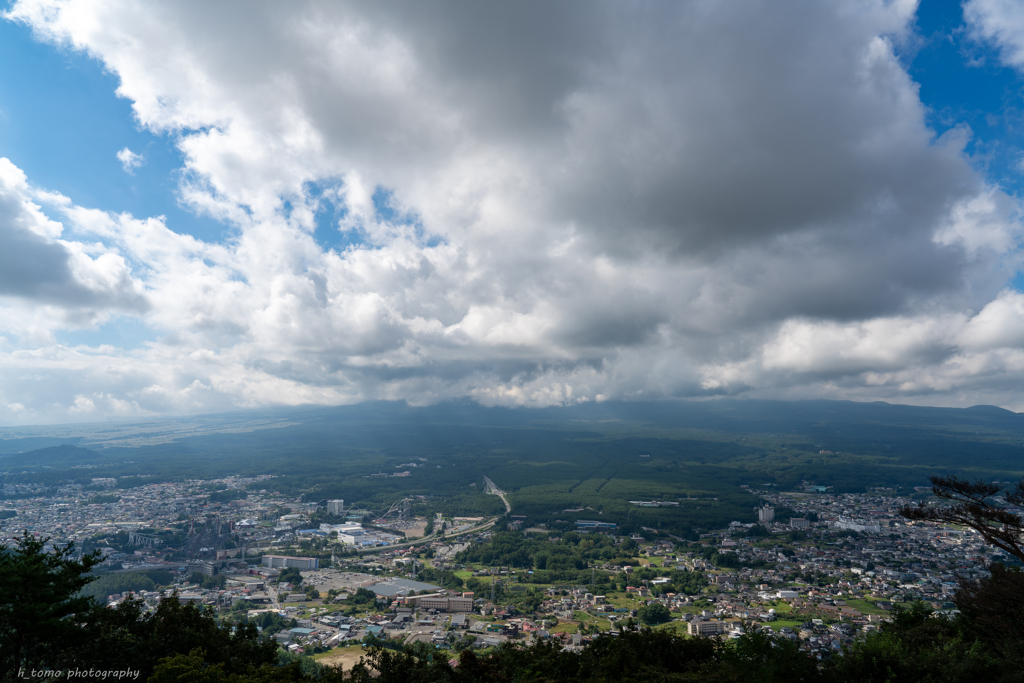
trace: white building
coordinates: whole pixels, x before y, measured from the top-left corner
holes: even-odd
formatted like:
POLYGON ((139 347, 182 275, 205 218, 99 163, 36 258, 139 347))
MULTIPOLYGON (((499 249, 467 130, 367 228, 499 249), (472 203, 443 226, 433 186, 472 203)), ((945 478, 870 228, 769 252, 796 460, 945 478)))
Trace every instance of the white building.
POLYGON ((428 595, 430 596, 411 596, 406 598, 407 602, 414 602, 418 604, 421 609, 435 609, 440 611, 455 612, 469 612, 473 611, 473 598, 452 596, 428 595))
POLYGON ((701 636, 718 635, 726 632, 726 623, 718 620, 695 620, 688 623, 688 635, 701 636))
POLYGON ((298 557, 271 555, 264 555, 262 559, 262 564, 269 568, 297 568, 301 570, 310 570, 319 568, 318 562, 317 558, 298 557))
POLYGON ((875 521, 875 523, 861 522, 841 518, 831 523, 834 528, 842 530, 849 530, 858 532, 881 533, 881 525, 875 521))
POLYGON ((327 500, 327 512, 332 515, 341 516, 344 511, 344 499, 327 500))
POLYGON ((334 524, 320 523, 319 531, 328 534, 336 531, 338 541, 345 544, 355 545, 366 539, 369 533, 361 524, 349 522, 341 524, 334 524))

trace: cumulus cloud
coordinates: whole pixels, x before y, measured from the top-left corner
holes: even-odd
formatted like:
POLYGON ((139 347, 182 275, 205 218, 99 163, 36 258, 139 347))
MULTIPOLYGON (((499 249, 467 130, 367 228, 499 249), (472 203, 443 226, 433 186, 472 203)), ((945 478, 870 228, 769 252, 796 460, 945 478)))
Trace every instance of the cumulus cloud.
POLYGON ((0 254, 0 297, 10 297, 58 306, 69 310, 118 308, 135 312, 146 307, 146 301, 139 282, 133 279, 129 267, 119 255, 102 250, 98 252, 85 243, 60 239, 64 226, 48 218, 37 204, 23 172, 5 158, 0 158, 0 254))
POLYGON ((145 164, 145 158, 141 155, 134 153, 127 146, 115 154, 117 158, 121 163, 125 172, 134 176, 134 170, 145 164))
POLYGON ((980 40, 993 43, 1001 52, 1001 58, 1007 64, 1019 69, 1024 68, 1024 8, 1018 3, 1011 0, 970 0, 964 4, 964 16, 974 36, 980 40))
MULTIPOLYGON (((545 405, 588 400, 727 394, 875 398, 955 404, 984 397, 1017 407, 1002 378, 1019 378, 1023 309, 1007 285, 1020 266, 1020 208, 1014 198, 983 181, 964 152, 970 131, 958 128, 939 138, 926 124, 924 107, 893 46, 909 38, 916 4, 865 0, 861 3, 523 3, 471 6, 429 2, 374 4, 330 2, 219 4, 19 0, 6 16, 31 27, 38 39, 90 54, 119 78, 118 95, 130 101, 139 126, 174 138, 184 156, 180 201, 235 228, 230 240, 213 245, 170 230, 162 218, 112 214, 53 200, 45 208, 73 233, 65 237, 35 208, 37 230, 17 233, 88 292, 133 292, 149 307, 135 312, 155 334, 143 350, 69 348, 52 341, 62 321, 22 312, 8 355, 0 404, 20 406, 4 420, 55 410, 87 415, 193 411, 284 403, 342 403, 381 397, 423 403, 465 395, 486 404, 545 405), (327 250, 313 238, 318 221, 327 214, 349 247, 327 250), (43 390, 17 381, 43 366, 62 383, 43 390)), ((26 300, 55 285, 41 282, 9 293, 26 300)), ((127 149, 117 155, 128 172, 139 158, 127 149)), ((111 294, 106 307, 127 306, 111 294)))

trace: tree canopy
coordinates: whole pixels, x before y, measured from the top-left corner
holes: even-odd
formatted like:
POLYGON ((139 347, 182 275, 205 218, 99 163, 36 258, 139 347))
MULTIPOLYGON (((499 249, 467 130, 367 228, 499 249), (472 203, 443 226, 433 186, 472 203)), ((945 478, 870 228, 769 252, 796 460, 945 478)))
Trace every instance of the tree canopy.
POLYGON ((1000 486, 979 480, 973 483, 955 476, 929 478, 933 485, 933 493, 940 499, 952 501, 952 505, 929 506, 922 503, 916 506, 905 506, 899 512, 909 520, 957 524, 969 527, 981 534, 985 541, 1024 562, 1024 517, 1008 509, 1006 505, 1024 507, 1024 480, 1018 481, 1014 488, 1005 490, 1001 503, 994 499, 1002 490, 1000 486))

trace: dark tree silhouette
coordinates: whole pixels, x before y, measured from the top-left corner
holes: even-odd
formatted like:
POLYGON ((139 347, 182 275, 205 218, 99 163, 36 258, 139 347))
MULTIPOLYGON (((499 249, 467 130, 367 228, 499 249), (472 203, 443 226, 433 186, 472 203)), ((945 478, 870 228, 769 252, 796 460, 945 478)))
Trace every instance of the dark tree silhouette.
POLYGON ((47 547, 49 538, 37 539, 25 531, 12 548, 0 544, 0 680, 11 680, 18 677, 18 671, 61 661, 63 650, 86 643, 90 634, 78 625, 82 618, 95 608, 94 599, 80 595, 80 591, 91 581, 90 570, 100 562, 98 553, 84 555, 78 560, 73 545, 47 547))
POLYGON ((1024 611, 1024 572, 1005 567, 997 563, 991 566, 989 576, 973 581, 961 580, 959 589, 954 596, 954 600, 971 632, 1002 658, 1020 663, 1024 661, 1024 619, 1020 618, 1024 611))
MULTIPOLYGON (((1002 490, 998 485, 978 480, 973 483, 955 476, 930 478, 934 494, 941 499, 952 501, 952 505, 927 506, 923 502, 916 506, 905 506, 899 511, 902 516, 913 521, 929 521, 965 525, 979 532, 986 542, 1002 550, 1024 562, 1024 517, 1014 513, 992 500, 1002 490)), ((1024 508, 1024 479, 1012 489, 1007 489, 1003 497, 1006 503, 1024 508)))

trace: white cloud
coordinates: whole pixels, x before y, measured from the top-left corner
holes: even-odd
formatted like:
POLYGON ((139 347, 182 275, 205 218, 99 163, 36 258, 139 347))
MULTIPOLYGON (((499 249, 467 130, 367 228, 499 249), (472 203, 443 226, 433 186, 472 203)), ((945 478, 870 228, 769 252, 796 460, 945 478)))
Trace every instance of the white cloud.
POLYGON ((1013 0, 968 0, 964 5, 964 16, 974 36, 983 41, 991 41, 1001 52, 1001 56, 1004 62, 1019 69, 1024 68, 1024 6, 1013 0))
MULTIPOLYGON (((24 301, 51 306, 63 310, 66 319, 78 319, 95 316, 100 311, 111 309, 137 311, 145 309, 147 302, 141 283, 132 276, 131 270, 121 256, 98 245, 63 239, 64 225, 48 218, 37 201, 64 206, 63 198, 38 192, 30 187, 23 172, 5 158, 0 158, 0 258, 0 308, 5 301, 24 301)), ((0 320, 0 327, 17 327, 18 319, 0 320)))
POLYGON ((130 175, 134 175, 134 170, 145 164, 145 158, 141 155, 134 153, 127 146, 115 154, 117 158, 122 164, 124 171, 130 175))
MULTIPOLYGON (((965 155, 965 130, 938 138, 927 126, 917 89, 892 51, 912 26, 914 3, 713 3, 448 5, 438 4, 254 3, 245 11, 203 4, 21 0, 7 15, 32 27, 39 39, 87 52, 115 73, 141 127, 174 137, 185 157, 181 201, 236 228, 233 238, 213 245, 170 230, 163 220, 91 210, 29 187, 21 172, 7 165, 27 232, 92 299, 61 294, 39 307, 36 289, 12 289, 6 304, 11 348, 0 347, 0 404, 24 406, 12 420, 25 421, 80 410, 78 396, 92 402, 94 415, 195 411, 285 403, 341 403, 380 398, 427 402, 466 395, 486 404, 539 405, 577 401, 743 392, 763 396, 819 395, 955 403, 986 395, 1015 407, 1021 399, 1005 388, 1006 377, 1019 378, 1020 306, 1005 286, 1019 266, 1020 212, 1016 199, 982 181, 965 155), (55 341, 65 326, 95 326, 114 311, 132 310, 154 333, 142 349, 68 347, 55 341), (327 251, 312 238, 319 209, 352 246, 327 251)), ((118 156, 128 172, 138 157, 125 148, 118 156)))

